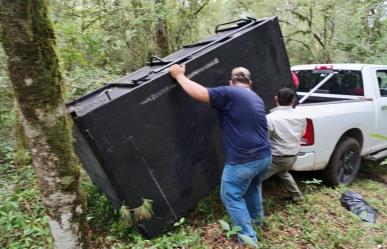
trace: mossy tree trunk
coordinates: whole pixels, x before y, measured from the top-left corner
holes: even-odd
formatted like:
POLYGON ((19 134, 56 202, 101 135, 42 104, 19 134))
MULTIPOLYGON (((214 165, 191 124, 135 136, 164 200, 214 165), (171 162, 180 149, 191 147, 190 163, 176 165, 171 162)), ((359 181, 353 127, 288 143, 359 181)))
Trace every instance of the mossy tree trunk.
POLYGON ((50 227, 56 248, 88 248, 88 242, 86 212, 83 197, 79 188, 79 166, 73 151, 70 123, 65 111, 63 95, 63 84, 57 56, 54 48, 56 44, 53 28, 47 14, 47 4, 45 0, 0 0, 0 20, 3 46, 8 58, 8 68, 16 100, 20 110, 20 116, 33 163, 38 177, 42 197, 47 213, 50 227))

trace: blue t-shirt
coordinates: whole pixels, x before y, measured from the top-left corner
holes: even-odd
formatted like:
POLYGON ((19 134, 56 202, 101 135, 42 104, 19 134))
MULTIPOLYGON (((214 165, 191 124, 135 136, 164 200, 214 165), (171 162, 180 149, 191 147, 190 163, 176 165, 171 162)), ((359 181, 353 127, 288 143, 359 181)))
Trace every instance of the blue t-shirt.
POLYGON ((232 165, 245 163, 261 159, 271 155, 271 152, 264 104, 262 100, 255 92, 248 88, 237 86, 222 86, 214 88, 208 88, 211 106, 218 110, 222 132, 225 157, 226 163, 232 165))

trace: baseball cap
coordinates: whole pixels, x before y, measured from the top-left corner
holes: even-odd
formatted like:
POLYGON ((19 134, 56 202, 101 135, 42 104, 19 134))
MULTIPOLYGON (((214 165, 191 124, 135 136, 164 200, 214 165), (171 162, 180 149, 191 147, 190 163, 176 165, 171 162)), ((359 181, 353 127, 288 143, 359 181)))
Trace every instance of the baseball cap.
POLYGON ((233 69, 231 73, 231 80, 233 80, 238 81, 243 83, 252 84, 250 71, 247 69, 243 67, 237 67, 233 69))

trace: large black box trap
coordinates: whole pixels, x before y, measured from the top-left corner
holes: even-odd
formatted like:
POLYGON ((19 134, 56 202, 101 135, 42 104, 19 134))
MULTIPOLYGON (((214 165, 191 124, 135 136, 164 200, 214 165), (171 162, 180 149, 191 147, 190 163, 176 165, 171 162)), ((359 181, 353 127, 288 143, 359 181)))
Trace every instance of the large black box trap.
POLYGON ((75 149, 84 167, 93 181, 107 196, 115 208, 119 209, 123 203, 131 208, 141 206, 143 198, 153 200, 153 214, 151 218, 136 225, 146 237, 153 237, 165 231, 180 217, 184 215, 196 205, 198 201, 219 185, 223 162, 223 155, 216 111, 212 110, 208 105, 197 102, 190 98, 170 76, 168 72, 169 67, 175 63, 185 63, 188 77, 208 87, 213 87, 228 84, 231 70, 239 66, 248 68, 251 72, 255 90, 264 100, 267 110, 273 107, 273 97, 280 86, 292 86, 289 64, 277 18, 257 19, 243 19, 217 26, 215 34, 197 43, 185 46, 180 50, 162 59, 154 57, 148 65, 68 104, 74 123, 75 149))

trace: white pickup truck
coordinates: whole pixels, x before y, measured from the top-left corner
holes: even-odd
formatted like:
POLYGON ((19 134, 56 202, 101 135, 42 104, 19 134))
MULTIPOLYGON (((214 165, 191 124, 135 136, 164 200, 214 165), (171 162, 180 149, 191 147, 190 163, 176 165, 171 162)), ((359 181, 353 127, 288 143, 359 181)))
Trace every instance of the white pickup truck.
POLYGON ((373 160, 379 160, 387 156, 387 141, 371 137, 372 133, 387 135, 387 65, 347 64, 323 64, 321 65, 298 65, 291 68, 298 78, 299 84, 297 91, 299 103, 295 109, 307 118, 307 129, 302 141, 301 149, 297 160, 292 169, 296 171, 302 171, 323 170, 323 176, 328 185, 350 184, 355 178, 359 170, 361 159, 366 158, 373 160))

